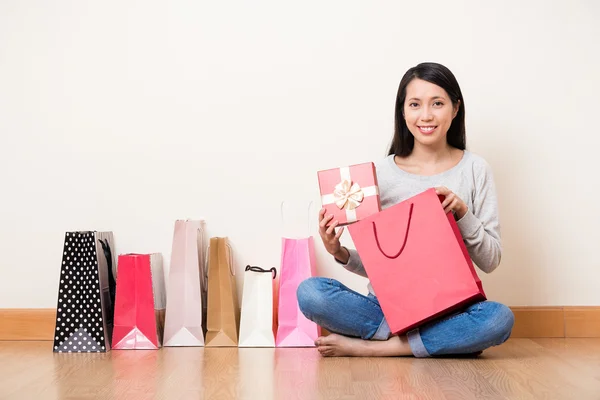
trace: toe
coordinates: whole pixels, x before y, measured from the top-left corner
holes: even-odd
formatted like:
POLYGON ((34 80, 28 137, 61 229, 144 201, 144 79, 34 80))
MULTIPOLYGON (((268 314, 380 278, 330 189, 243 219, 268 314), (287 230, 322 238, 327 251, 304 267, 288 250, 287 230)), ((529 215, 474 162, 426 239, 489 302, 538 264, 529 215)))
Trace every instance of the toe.
POLYGON ((334 355, 334 351, 333 348, 330 347, 325 347, 321 353, 322 356, 326 357, 330 357, 334 355))
POLYGON ((323 345, 331 345, 335 344, 336 340, 337 340, 338 336, 334 334, 331 334, 331 335, 324 337, 320 338, 320 344, 323 345))
POLYGON ((321 336, 322 337, 317 338, 314 343, 315 343, 316 346, 321 346, 325 344, 325 337, 321 336))

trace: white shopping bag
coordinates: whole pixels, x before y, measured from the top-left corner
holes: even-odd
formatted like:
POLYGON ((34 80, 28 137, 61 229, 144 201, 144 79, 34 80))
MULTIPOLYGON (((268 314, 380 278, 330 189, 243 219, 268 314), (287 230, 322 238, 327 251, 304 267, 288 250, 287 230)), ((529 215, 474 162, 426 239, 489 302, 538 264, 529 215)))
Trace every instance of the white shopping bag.
POLYGON ((275 347, 275 334, 276 330, 274 314, 274 302, 276 269, 272 268, 268 270, 263 269, 259 267, 247 265, 245 270, 243 288, 241 311, 239 347, 275 347))

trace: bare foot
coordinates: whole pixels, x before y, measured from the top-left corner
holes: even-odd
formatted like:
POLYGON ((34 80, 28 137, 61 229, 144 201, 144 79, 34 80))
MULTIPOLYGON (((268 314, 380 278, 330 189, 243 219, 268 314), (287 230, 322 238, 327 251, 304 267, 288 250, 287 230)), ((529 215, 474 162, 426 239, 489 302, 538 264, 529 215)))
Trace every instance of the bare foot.
POLYGON ((360 339, 348 337, 336 334, 332 334, 323 337, 319 337, 315 343, 319 352, 326 357, 331 356, 335 357, 338 356, 370 356, 369 351, 370 350, 366 343, 367 341, 360 339))
POLYGON ((364 340, 357 338, 352 338, 336 334, 331 334, 324 337, 320 337, 315 341, 318 351, 325 357, 338 357, 342 356, 363 357, 396 356, 408 356, 412 354, 407 338, 395 336, 386 341, 378 341, 364 340))

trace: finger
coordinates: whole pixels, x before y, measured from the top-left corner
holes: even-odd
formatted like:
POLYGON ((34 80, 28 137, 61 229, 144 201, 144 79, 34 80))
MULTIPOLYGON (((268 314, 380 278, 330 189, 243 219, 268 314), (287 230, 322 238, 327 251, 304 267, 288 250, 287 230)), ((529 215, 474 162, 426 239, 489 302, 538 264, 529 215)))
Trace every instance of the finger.
POLYGON ((440 195, 447 195, 449 191, 450 190, 446 187, 444 186, 440 186, 435 188, 436 192, 436 194, 440 195))
POLYGON ((444 209, 455 200, 455 196, 454 193, 449 193, 451 194, 447 195, 442 203, 442 206, 444 209))
POLYGON ((335 227, 339 224, 339 221, 335 220, 328 228, 326 231, 327 236, 328 235, 332 235, 335 231, 335 227))
POLYGON ((319 223, 320 225, 323 221, 325 217, 325 214, 327 210, 324 208, 322 208, 319 213, 319 223))
POLYGON ((332 213, 321 220, 320 225, 319 223, 320 228, 324 230, 327 225, 329 222, 333 217, 332 213))
POLYGON ((341 227, 336 234, 334 238, 338 241, 341 236, 344 230, 344 227, 341 227))
POLYGON ((455 210, 457 206, 458 200, 456 198, 445 208, 445 212, 447 213, 453 210, 455 210))
POLYGON ((447 213, 451 211, 452 209, 452 203, 450 203, 446 205, 445 204, 444 209, 445 213, 447 213))

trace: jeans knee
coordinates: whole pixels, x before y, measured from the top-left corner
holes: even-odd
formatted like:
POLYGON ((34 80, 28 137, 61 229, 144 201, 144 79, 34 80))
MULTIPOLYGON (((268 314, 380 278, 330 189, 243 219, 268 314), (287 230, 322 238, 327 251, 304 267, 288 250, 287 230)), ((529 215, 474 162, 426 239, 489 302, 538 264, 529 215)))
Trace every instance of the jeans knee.
POLYGON ((298 287, 296 293, 299 307, 301 311, 307 318, 312 319, 313 316, 326 309, 326 304, 324 290, 324 278, 320 277, 311 277, 301 282, 298 287))
POLYGON ((488 328, 492 333, 493 331, 494 341, 498 344, 504 343, 510 336, 514 325, 514 315, 510 308, 502 304, 494 302, 487 302, 489 307, 488 324, 488 328))

